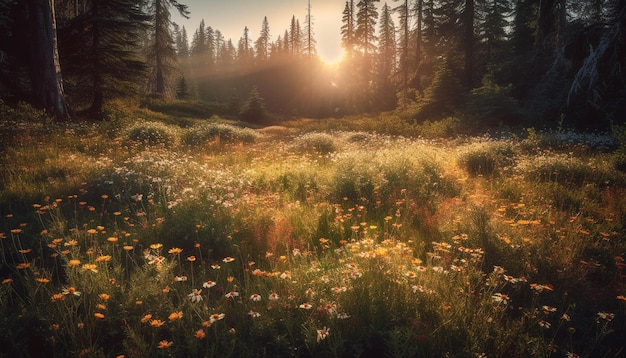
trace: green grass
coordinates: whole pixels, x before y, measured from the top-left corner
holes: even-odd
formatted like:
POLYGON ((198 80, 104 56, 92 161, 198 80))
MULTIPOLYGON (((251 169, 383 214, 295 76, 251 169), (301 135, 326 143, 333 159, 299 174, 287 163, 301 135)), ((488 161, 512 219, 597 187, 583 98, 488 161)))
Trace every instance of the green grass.
POLYGON ((536 142, 530 146, 528 139, 446 138, 456 120, 413 127, 415 137, 358 130, 358 123, 375 123, 369 119, 301 120, 262 130, 246 128, 215 118, 209 121, 171 117, 142 110, 115 122, 88 126, 55 125, 42 120, 7 122, 0 183, 0 356, 37 356, 43 350, 50 356, 136 357, 277 356, 361 356, 490 357, 617 356, 623 351, 625 330, 626 180, 613 159, 618 155, 586 143, 536 142), (427 131, 433 140, 415 139, 427 131))

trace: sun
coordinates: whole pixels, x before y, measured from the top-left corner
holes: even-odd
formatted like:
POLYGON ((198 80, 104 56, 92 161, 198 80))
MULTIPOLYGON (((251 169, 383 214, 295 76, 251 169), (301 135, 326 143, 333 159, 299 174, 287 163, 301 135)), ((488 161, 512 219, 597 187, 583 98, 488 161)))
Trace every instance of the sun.
POLYGON ((335 51, 323 53, 320 53, 319 56, 320 59, 325 65, 332 66, 339 64, 343 59, 343 54, 344 56, 343 50, 335 50, 335 51))

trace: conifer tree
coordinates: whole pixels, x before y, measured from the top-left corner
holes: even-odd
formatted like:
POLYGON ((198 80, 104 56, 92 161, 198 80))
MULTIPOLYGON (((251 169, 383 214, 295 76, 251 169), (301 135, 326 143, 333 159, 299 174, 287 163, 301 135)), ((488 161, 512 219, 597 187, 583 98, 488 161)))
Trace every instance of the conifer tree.
POLYGON ((345 2, 345 7, 343 11, 341 33, 342 42, 342 46, 346 52, 346 56, 349 60, 352 58, 356 44, 355 29, 356 31, 355 20, 355 11, 354 0, 350 0, 345 2))
POLYGON ((270 52, 270 44, 271 46, 270 39, 271 41, 269 23, 267 17, 264 17, 261 29, 259 38, 256 40, 255 44, 257 59, 262 62, 268 60, 270 52))
POLYGON ((172 37, 171 28, 172 24, 170 11, 170 7, 174 7, 182 17, 188 18, 189 13, 186 5, 181 4, 176 0, 150 0, 148 6, 148 12, 152 16, 151 23, 151 38, 148 53, 148 58, 152 68, 152 72, 150 81, 151 93, 159 97, 165 97, 169 78, 172 74, 176 58, 176 53, 174 47, 174 40, 172 37))
POLYGON ((89 104, 88 113, 92 119, 104 119, 103 107, 108 100, 127 97, 138 94, 140 90, 139 84, 144 83, 147 68, 145 62, 140 59, 138 54, 142 35, 146 28, 149 17, 141 11, 140 4, 135 0, 103 0, 91 2, 84 12, 69 21, 66 26, 65 37, 61 43, 62 59, 67 80, 75 93, 75 99, 89 104))

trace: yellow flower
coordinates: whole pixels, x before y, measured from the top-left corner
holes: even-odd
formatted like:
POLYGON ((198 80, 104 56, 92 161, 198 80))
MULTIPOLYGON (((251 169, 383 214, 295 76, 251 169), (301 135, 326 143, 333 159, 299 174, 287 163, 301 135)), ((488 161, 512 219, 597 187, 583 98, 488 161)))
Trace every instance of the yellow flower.
POLYGON ((92 234, 96 234, 97 232, 97 230, 95 229, 89 229, 88 228, 87 233, 92 234))
POLYGON ((82 269, 86 271, 88 270, 93 272, 96 273, 98 272, 97 267, 95 264, 84 264, 82 268, 82 269))
POLYGON ((151 249, 156 250, 160 249, 163 245, 159 243, 155 243, 157 244, 151 244, 150 247, 151 249))
POLYGON ((108 237, 107 240, 108 242, 112 242, 113 243, 118 241, 118 238, 116 237, 108 237))
POLYGON ((102 256, 98 256, 95 260, 97 262, 105 262, 111 260, 112 257, 109 255, 100 255, 102 256))
POLYGON ((180 248, 170 248, 172 249, 168 250, 168 253, 176 255, 180 254, 183 250, 180 248))
POLYGON ((72 259, 68 261, 68 265, 71 266, 79 266, 81 263, 81 261, 77 259, 72 259))
POLYGON ((129 251, 133 250, 134 248, 133 246, 129 245, 124 245, 123 248, 124 250, 129 251))

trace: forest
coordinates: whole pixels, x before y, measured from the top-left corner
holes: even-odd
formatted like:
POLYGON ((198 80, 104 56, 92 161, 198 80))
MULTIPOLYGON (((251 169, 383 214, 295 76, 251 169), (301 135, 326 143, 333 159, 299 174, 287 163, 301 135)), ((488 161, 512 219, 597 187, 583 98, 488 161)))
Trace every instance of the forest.
POLYGON ((176 1, 98 1, 58 0, 47 4, 2 0, 0 24, 0 97, 7 103, 26 102, 45 109, 63 121, 71 117, 93 120, 106 119, 106 108, 117 98, 145 98, 198 100, 212 104, 212 113, 237 117, 254 87, 269 112, 279 115, 320 118, 400 109, 405 120, 415 124, 456 115, 485 126, 527 124, 551 127, 561 124, 583 129, 596 129, 624 121, 624 44, 622 32, 626 15, 623 1, 603 0, 438 0, 396 1, 379 6, 378 1, 346 1, 342 14, 341 40, 345 58, 331 71, 318 59, 311 9, 303 22, 293 16, 289 28, 272 33, 267 18, 259 18, 262 26, 259 36, 244 28, 238 40, 228 39, 202 20, 189 39, 188 30, 172 22, 172 12, 189 17, 187 7, 176 1))

